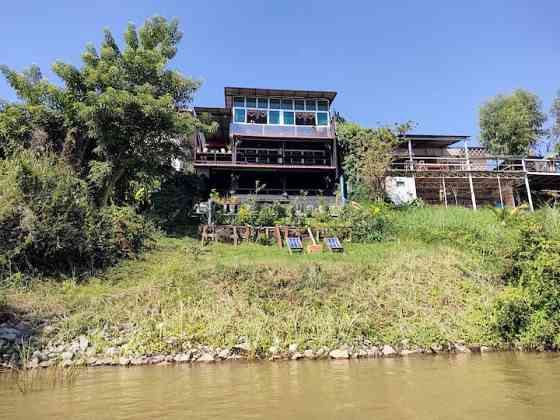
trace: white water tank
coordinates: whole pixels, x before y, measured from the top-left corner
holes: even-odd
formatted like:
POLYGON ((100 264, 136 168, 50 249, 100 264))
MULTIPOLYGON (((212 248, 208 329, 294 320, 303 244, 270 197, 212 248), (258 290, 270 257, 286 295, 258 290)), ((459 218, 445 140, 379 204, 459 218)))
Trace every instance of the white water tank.
POLYGON ((405 204, 414 200, 417 198, 415 183, 415 179, 412 177, 385 177, 385 193, 391 202, 397 205, 405 204))

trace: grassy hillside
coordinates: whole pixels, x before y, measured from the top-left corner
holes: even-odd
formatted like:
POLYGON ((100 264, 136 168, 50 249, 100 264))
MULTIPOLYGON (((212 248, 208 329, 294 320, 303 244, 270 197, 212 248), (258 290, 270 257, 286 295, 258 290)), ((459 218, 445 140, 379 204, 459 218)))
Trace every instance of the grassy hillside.
POLYGON ((427 208, 392 213, 393 237, 383 242, 368 244, 346 244, 346 254, 288 255, 287 250, 248 243, 238 247, 218 243, 202 250, 194 239, 161 237, 155 249, 137 260, 127 261, 84 282, 77 283, 71 279, 38 281, 27 287, 10 287, 5 290, 8 306, 29 319, 48 320, 48 326, 39 335, 43 341, 68 342, 82 334, 87 335, 98 351, 118 345, 121 355, 176 351, 181 347, 200 345, 224 348, 246 340, 254 352, 265 351, 272 345, 284 350, 293 343, 306 347, 391 343, 400 346, 414 347, 446 342, 493 343, 499 340, 489 325, 493 300, 502 287, 499 278, 505 265, 504 252, 516 240, 517 230, 498 223, 495 214, 488 210, 474 212, 464 209, 427 208))

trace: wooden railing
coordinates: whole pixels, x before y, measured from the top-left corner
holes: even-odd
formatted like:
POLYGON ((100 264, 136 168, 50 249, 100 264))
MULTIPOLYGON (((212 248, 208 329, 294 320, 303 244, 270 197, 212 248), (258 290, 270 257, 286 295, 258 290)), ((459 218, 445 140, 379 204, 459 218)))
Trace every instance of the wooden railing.
POLYGON ((403 159, 392 163, 390 167, 390 171, 419 172, 494 172, 523 173, 525 170, 522 159, 501 157, 489 158, 470 158, 444 157, 414 157, 412 160, 408 159, 403 159))
POLYGON ((333 159, 330 151, 326 150, 298 149, 292 148, 237 148, 235 157, 231 151, 219 151, 197 152, 195 162, 208 162, 213 163, 224 162, 240 165, 260 164, 286 166, 332 166, 333 159))

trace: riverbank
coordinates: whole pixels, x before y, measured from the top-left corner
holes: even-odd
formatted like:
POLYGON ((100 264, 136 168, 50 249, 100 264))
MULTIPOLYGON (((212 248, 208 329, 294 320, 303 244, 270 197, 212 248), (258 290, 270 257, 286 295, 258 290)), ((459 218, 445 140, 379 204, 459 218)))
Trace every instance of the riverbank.
POLYGON ((419 209, 393 214, 394 232, 391 240, 368 244, 346 244, 345 254, 317 254, 290 256, 285 249, 251 244, 235 247, 221 243, 202 249, 197 241, 190 238, 161 237, 152 251, 86 279, 62 278, 14 282, 3 289, 5 300, 0 327, 0 353, 5 365, 16 364, 19 358, 31 367, 58 364, 121 365, 242 359, 309 359, 329 357, 383 357, 423 353, 482 351, 509 347, 493 327, 493 303, 503 287, 500 277, 506 262, 502 255, 518 232, 496 222, 496 216, 489 210, 474 212, 464 209, 419 209))

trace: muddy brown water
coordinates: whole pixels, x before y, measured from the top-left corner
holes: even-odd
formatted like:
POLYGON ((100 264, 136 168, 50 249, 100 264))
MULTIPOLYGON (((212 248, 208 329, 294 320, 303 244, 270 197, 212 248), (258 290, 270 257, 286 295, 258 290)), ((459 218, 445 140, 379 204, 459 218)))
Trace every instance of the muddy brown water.
POLYGON ((238 362, 209 365, 178 365, 123 368, 97 368, 84 371, 72 386, 49 388, 22 395, 8 378, 0 379, 0 419, 297 419, 509 419, 560 419, 560 356, 556 354, 494 354, 399 358, 395 359, 335 361, 266 362, 254 363, 238 362))

